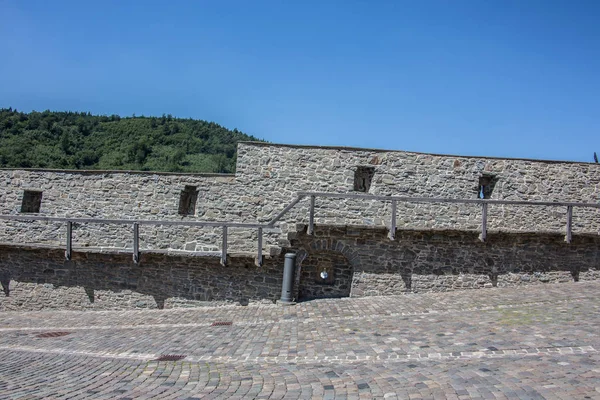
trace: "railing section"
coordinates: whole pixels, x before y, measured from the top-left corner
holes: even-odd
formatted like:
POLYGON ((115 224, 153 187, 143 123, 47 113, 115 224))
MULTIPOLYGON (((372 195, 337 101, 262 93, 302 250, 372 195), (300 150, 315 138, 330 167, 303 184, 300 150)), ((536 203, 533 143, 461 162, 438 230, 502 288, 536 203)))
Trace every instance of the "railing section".
MULTIPOLYGON (((326 198, 355 199, 391 202, 391 212, 388 237, 394 241, 396 232, 397 202, 418 203, 443 203, 466 204, 477 204, 481 205, 482 213, 480 240, 485 241, 487 237, 488 207, 496 205, 535 206, 566 207, 566 216, 565 241, 570 244, 572 240, 572 222, 573 210, 575 207, 584 208, 600 208, 600 204, 592 203, 562 202, 524 201, 481 199, 462 199, 440 198, 407 197, 399 196, 385 196, 365 195, 353 193, 300 192, 299 192, 296 200, 291 204, 295 204, 303 198, 310 197, 308 234, 314 234, 315 206, 315 198, 326 198)), ((268 223, 272 225, 284 215, 282 213, 268 223)))
POLYGON ((225 266, 227 261, 228 228, 235 228, 258 229, 258 245, 256 262, 258 266, 262 266, 263 262, 263 254, 262 250, 263 236, 263 228, 273 228, 264 224, 227 222, 181 221, 153 220, 108 219, 90 218, 70 218, 38 216, 12 215, 0 215, 0 220, 33 221, 42 221, 66 223, 67 234, 66 239, 65 259, 70 261, 72 253, 72 233, 77 224, 87 223, 92 224, 119 225, 127 225, 132 224, 133 228, 133 240, 132 255, 134 263, 139 263, 140 259, 139 238, 139 225, 169 226, 208 227, 222 227, 222 244, 220 260, 221 264, 225 266))
POLYGON ((257 242, 257 266, 263 266, 263 229, 270 229, 304 198, 310 198, 308 235, 312 235, 314 231, 315 219, 315 206, 316 198, 326 198, 355 199, 391 202, 391 212, 388 237, 394 241, 397 227, 396 222, 397 202, 424 203, 480 204, 482 209, 482 219, 480 240, 485 241, 487 236, 487 215, 488 207, 492 205, 511 205, 534 206, 566 207, 566 228, 565 241, 570 244, 572 240, 572 227, 573 209, 577 207, 584 208, 600 208, 600 204, 590 203, 561 202, 519 201, 504 200, 432 198, 364 195, 353 193, 299 192, 296 198, 271 220, 266 224, 217 221, 213 222, 203 221, 134 220, 126 219, 67 218, 57 217, 16 215, 0 215, 0 220, 37 221, 59 222, 66 223, 67 234, 66 239, 65 259, 70 260, 72 255, 72 232, 76 224, 88 223, 92 224, 125 225, 133 224, 133 242, 132 255, 134 263, 139 263, 140 259, 139 238, 139 225, 166 226, 215 227, 222 227, 222 244, 220 260, 222 265, 227 265, 228 230, 234 228, 257 229, 258 237, 257 242))

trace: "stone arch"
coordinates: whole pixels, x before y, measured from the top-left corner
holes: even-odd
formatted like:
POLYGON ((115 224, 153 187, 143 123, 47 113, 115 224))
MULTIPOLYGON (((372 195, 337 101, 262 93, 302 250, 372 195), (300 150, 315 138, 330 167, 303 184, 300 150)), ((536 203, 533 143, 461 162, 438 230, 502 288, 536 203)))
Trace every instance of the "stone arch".
POLYGON ((321 298, 330 298, 349 297, 351 293, 352 282, 354 267, 358 260, 358 255, 348 244, 338 240, 327 238, 311 240, 298 249, 296 261, 295 297, 299 300, 307 300, 321 298))
POLYGON ((311 252, 320 251, 329 251, 338 252, 345 256, 346 258, 353 267, 357 265, 359 257, 357 252, 348 244, 344 241, 328 238, 323 238, 321 239, 317 239, 304 243, 298 247, 296 261, 296 269, 301 268, 302 263, 311 252))

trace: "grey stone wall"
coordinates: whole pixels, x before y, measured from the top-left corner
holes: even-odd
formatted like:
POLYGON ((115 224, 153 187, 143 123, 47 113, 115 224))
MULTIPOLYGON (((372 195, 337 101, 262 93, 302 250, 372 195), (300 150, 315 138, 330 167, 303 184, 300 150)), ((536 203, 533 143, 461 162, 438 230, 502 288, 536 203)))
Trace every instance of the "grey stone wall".
MULTIPOLYGON (((432 155, 406 152, 276 145, 256 143, 241 143, 238 148, 237 175, 167 174, 163 173, 0 170, 0 214, 19 214, 24 189, 43 190, 41 215, 106 218, 266 222, 292 201, 298 191, 318 191, 354 194, 354 171, 359 167, 370 166, 375 172, 368 194, 467 199, 477 198, 479 179, 484 173, 494 175, 496 181, 491 199, 590 202, 597 203, 600 195, 600 164, 432 155), (196 186, 199 192, 195 216, 178 216, 179 195, 186 185, 196 186)), ((482 209, 475 205, 398 203, 398 229, 480 230, 482 209)), ((493 232, 565 232, 565 207, 490 206, 488 213, 488 231, 493 232)), ((380 201, 316 199, 316 224, 384 226, 389 224, 391 204, 380 201)), ((218 251, 221 246, 221 231, 217 229, 142 226, 140 231, 141 249, 171 249, 189 251, 218 251)), ((66 230, 63 225, 53 223, 0 221, 0 243, 39 243, 64 246, 66 230)), ((132 248, 131 226, 87 225, 77 226, 74 232, 74 247, 132 248)), ((277 255, 280 247, 288 245, 285 239, 298 223, 307 223, 309 200, 305 199, 289 212, 273 231, 265 232, 264 252, 277 255)), ((600 230, 600 210, 574 210, 573 230, 575 234, 598 234, 600 230)), ((256 252, 257 231, 237 229, 230 232, 229 250, 233 252, 256 252)))
POLYGON ((347 297, 350 295, 353 276, 352 268, 350 264, 343 254, 333 251, 322 250, 308 254, 308 257, 302 261, 301 266, 298 270, 297 298, 301 300, 307 300, 319 298, 332 298, 347 297))
MULTIPOLYGON (((398 203, 398 240, 386 239, 391 204, 361 199, 348 200, 316 199, 316 236, 297 233, 297 224, 308 223, 308 198, 291 210, 272 230, 265 232, 263 249, 270 263, 261 270, 248 267, 256 252, 257 231, 237 228, 229 231, 230 266, 222 268, 215 257, 183 257, 173 252, 219 252, 221 245, 221 229, 154 226, 140 226, 140 236, 143 261, 139 266, 131 263, 131 254, 119 254, 132 248, 132 226, 82 224, 74 227, 75 259, 64 262, 65 226, 57 223, 0 221, 0 271, 12 295, 2 299, 0 309, 157 307, 200 304, 207 301, 241 302, 278 298, 280 287, 280 251, 299 250, 305 263, 297 272, 296 292, 298 298, 377 295, 555 282, 577 279, 598 279, 600 211, 574 209, 573 244, 563 243, 566 208, 491 205, 488 211, 488 241, 478 241, 482 210, 476 205, 398 203), (47 250, 18 250, 31 245, 48 246, 47 250), (333 273, 324 281, 320 277, 324 269, 333 273)), ((368 194, 476 199, 481 175, 493 175, 495 183, 491 199, 597 203, 600 192, 600 165, 595 164, 434 155, 404 152, 241 143, 238 149, 237 175, 216 175, 102 171, 0 170, 0 214, 19 215, 24 190, 43 190, 40 215, 64 217, 247 222, 267 222, 295 198, 298 191, 354 193, 354 171, 360 167, 373 167, 374 174, 368 194), (199 192, 194 215, 178 215, 180 193, 187 186, 195 186, 199 192)))
MULTIPOLYGON (((248 187, 259 187, 272 195, 265 199, 265 204, 276 208, 287 199, 292 199, 297 191, 311 191, 353 193, 354 171, 361 166, 372 166, 376 171, 368 194, 422 197, 439 197, 459 199, 477 199, 480 176, 493 175, 496 182, 490 199, 563 202, 586 202, 597 203, 600 198, 600 168, 598 164, 422 154, 409 152, 271 145, 265 144, 240 144, 238 151, 238 184, 248 187)), ((481 226, 481 209, 478 205, 398 203, 398 229, 442 229, 479 230, 481 226)), ((565 232, 566 207, 490 206, 488 210, 488 230, 510 232, 565 232)), ((316 223, 324 224, 389 226, 390 204, 360 200, 339 200, 317 199, 316 223)), ((573 229, 575 233, 600 233, 600 210, 574 210, 573 229)), ((286 218, 286 223, 307 222, 307 200, 286 218)), ((286 231, 290 231, 284 223, 282 227, 286 231)))
MULTIPOLYGON (((571 244, 565 244, 560 234, 492 233, 485 244, 479 241, 476 233, 461 231, 398 231, 396 241, 388 240, 386 228, 317 226, 314 237, 307 235, 304 228, 289 238, 298 255, 293 296, 300 300, 333 297, 387 295, 529 285, 600 279, 600 238, 595 235, 577 235, 571 244)), ((281 294, 283 256, 266 258, 264 267, 255 267, 253 257, 231 257, 228 266, 222 267, 216 257, 173 256, 143 252, 140 264, 133 264, 130 254, 103 254, 92 252, 75 252, 71 261, 65 261, 62 250, 0 246, 0 282, 5 294, 0 293, 0 311, 56 309, 98 310, 117 309, 191 307, 212 304, 247 304, 251 302, 277 300, 281 294)))
MULTIPOLYGON (((43 192, 40 213, 35 215, 62 217, 88 218, 198 221, 225 221, 256 222, 257 214, 255 199, 243 195, 237 188, 235 176, 227 175, 177 174, 105 171, 53 171, 31 170, 0 170, 0 215, 19 215, 24 190, 39 190, 43 192), (178 214, 180 195, 185 186, 195 186, 199 192, 194 215, 182 216, 178 214)), ((221 249, 221 228, 207 228, 141 225, 140 230, 140 249, 145 250, 176 250, 202 252, 217 252, 221 249)), ((64 247, 66 240, 66 228, 65 223, 0 221, 0 242, 20 244, 43 244, 64 247)), ((131 249, 133 240, 132 225, 77 224, 73 231, 73 248, 131 249)), ((255 230, 231 229, 229 233, 229 247, 232 252, 256 251, 257 234, 255 230)), ((279 229, 266 233, 264 249, 269 254, 269 247, 278 245, 279 229)))
MULTIPOLYGON (((484 244, 479 240, 477 233, 460 231, 398 231, 396 240, 389 240, 385 228, 369 228, 317 226, 314 236, 307 235, 305 230, 291 236, 292 245, 300 251, 297 279, 298 287, 309 282, 312 286, 326 288, 327 284, 306 278, 303 268, 309 268, 311 278, 324 269, 331 270, 331 262, 328 255, 332 252, 344 257, 347 262, 337 261, 338 269, 333 272, 346 276, 349 272, 352 277, 350 296, 392 295, 408 292, 424 292, 514 286, 571 281, 600 279, 600 238, 596 235, 576 236, 570 245, 565 243, 561 235, 552 234, 499 233, 490 235, 484 244)), ((308 295, 319 292, 313 287, 308 295)))
POLYGON ((216 257, 169 256, 160 254, 143 254, 140 264, 133 264, 130 255, 87 253, 75 252, 71 261, 65 261, 63 251, 50 249, 19 248, 11 246, 0 246, 0 280, 4 293, 0 293, 0 311, 58 309, 93 310, 188 307, 221 304, 246 304, 259 301, 273 301, 279 298, 281 287, 283 258, 267 258, 263 267, 257 268, 254 264, 254 259, 249 257, 231 257, 228 267, 222 267, 216 257))

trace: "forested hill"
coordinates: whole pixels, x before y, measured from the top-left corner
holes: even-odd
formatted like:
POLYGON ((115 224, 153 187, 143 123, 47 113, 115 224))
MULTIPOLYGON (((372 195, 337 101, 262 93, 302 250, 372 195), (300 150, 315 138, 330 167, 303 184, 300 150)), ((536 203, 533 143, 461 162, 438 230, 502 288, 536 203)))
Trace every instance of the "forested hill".
POLYGON ((174 118, 170 115, 159 117, 142 117, 96 116, 89 113, 47 111, 24 113, 9 108, 0 110, 0 167, 48 168, 67 169, 107 169, 187 172, 233 172, 235 168, 235 155, 238 141, 259 140, 235 129, 231 131, 215 123, 198 120, 174 118))

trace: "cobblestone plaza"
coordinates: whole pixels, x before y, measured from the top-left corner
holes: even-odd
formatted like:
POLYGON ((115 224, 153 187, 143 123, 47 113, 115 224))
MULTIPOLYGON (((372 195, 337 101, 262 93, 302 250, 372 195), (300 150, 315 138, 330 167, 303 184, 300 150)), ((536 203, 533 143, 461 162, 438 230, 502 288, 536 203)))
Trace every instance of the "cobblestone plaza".
POLYGON ((397 296, 314 300, 287 307, 270 304, 182 309, 79 312, 73 311, 3 312, 0 341, 0 399, 193 399, 197 398, 384 399, 600 399, 600 310, 598 282, 579 282, 516 288, 500 288, 442 293, 410 294, 397 296))

